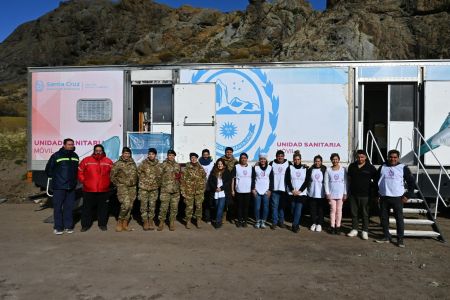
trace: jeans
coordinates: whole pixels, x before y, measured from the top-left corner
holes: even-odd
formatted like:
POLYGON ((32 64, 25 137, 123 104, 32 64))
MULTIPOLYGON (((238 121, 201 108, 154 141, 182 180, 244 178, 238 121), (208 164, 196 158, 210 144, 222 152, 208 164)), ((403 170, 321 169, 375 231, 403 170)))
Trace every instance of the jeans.
POLYGON ((268 216, 269 210, 269 198, 267 194, 265 194, 261 195, 257 193, 254 199, 255 201, 255 221, 262 221, 260 220, 266 221, 268 216), (261 214, 261 203, 262 205, 262 217, 261 214))
POLYGON ((237 203, 238 211, 237 216, 238 214, 238 221, 242 223, 247 222, 248 218, 249 204, 250 206, 251 193, 237 193, 236 192, 235 197, 237 203))
POLYGON ((83 192, 83 204, 82 209, 81 224, 83 228, 88 228, 92 226, 93 220, 92 216, 95 206, 97 209, 98 222, 98 226, 106 226, 108 219, 108 206, 109 192, 83 192))
POLYGON ((277 191, 273 191, 271 196, 272 214, 272 223, 275 224, 280 224, 284 223, 284 210, 286 198, 286 194, 285 192, 277 191))
POLYGON ((401 197, 390 197, 384 196, 380 198, 381 221, 385 238, 391 238, 389 231, 389 213, 391 206, 394 212, 394 216, 396 220, 397 234, 397 239, 403 239, 404 233, 403 205, 401 197))
POLYGON ((226 199, 225 197, 221 197, 217 199, 215 199, 216 215, 216 224, 220 224, 222 223, 222 219, 225 203, 226 199))
POLYGON ((73 229, 74 226, 73 221, 73 210, 75 203, 75 189, 69 190, 53 190, 53 204, 54 208, 53 212, 54 216, 54 229, 61 231, 64 229, 73 229))
POLYGON ((311 215, 312 224, 321 225, 322 227, 324 220, 324 211, 325 201, 327 201, 323 198, 314 198, 310 197, 309 200, 311 215))
POLYGON ((351 207, 352 221, 352 229, 357 230, 358 230, 359 220, 360 216, 362 220, 362 230, 366 232, 368 232, 369 219, 369 197, 367 196, 360 196, 352 195, 349 200, 350 200, 351 207))
POLYGON ((294 227, 299 225, 301 220, 302 211, 303 205, 304 202, 307 197, 305 196, 290 196, 291 200, 291 209, 293 217, 292 227, 293 226, 294 227))

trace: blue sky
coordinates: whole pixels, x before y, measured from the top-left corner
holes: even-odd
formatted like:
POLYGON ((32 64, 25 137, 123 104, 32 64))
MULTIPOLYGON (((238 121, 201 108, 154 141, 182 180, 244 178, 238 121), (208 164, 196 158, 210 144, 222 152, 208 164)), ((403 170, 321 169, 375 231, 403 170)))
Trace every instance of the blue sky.
MULTIPOLYGON (((8 0, 1 3, 0 16, 0 42, 4 41, 5 38, 12 33, 17 26, 25 22, 37 19, 37 18, 58 7, 61 0, 8 0)), ((180 5, 187 4, 197 7, 214 8, 224 11, 244 10, 248 4, 248 0, 166 0, 156 0, 156 2, 163 3, 173 7, 179 7, 180 5)), ((326 0, 309 0, 315 9, 323 10, 326 4, 326 0)))

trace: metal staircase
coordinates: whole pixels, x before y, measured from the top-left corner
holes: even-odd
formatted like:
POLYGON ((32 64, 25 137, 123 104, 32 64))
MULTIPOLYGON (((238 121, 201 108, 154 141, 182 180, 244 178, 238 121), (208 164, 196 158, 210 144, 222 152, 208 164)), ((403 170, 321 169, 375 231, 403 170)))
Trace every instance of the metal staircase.
MULTIPOLYGON (((417 151, 412 147, 417 163, 416 178, 416 191, 415 189, 416 198, 409 199, 404 205, 403 211, 405 228, 404 233, 404 237, 423 237, 434 238, 439 240, 445 242, 436 220, 439 204, 440 203, 446 207, 449 207, 440 193, 441 183, 442 176, 447 176, 450 180, 450 176, 447 171, 438 160, 432 149, 418 129, 415 127, 412 134, 418 138, 418 147, 417 151), (435 185, 420 158, 420 145, 426 145, 427 150, 431 152, 434 158, 440 167, 440 174, 437 186, 435 185), (420 175, 425 175, 436 192, 436 204, 433 212, 430 208, 418 184, 420 175), (423 226, 431 226, 431 230, 424 230, 423 226)), ((376 140, 372 132, 368 131, 366 138, 366 151, 369 160, 372 164, 373 151, 376 150, 384 163, 384 157, 379 148, 376 140)), ((389 223, 395 227, 396 221, 394 218, 390 218, 389 223)), ((390 229, 390 234, 396 236, 396 229, 390 229)))

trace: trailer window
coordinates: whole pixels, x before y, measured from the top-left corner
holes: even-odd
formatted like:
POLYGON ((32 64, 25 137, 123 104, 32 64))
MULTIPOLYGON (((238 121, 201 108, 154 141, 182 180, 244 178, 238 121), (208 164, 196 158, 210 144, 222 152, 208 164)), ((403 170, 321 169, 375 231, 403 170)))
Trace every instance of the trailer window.
POLYGON ((164 85, 160 87, 153 87, 153 112, 152 121, 158 123, 168 123, 172 122, 173 118, 172 103, 172 86, 165 87, 164 85))
POLYGON ((77 120, 80 122, 106 122, 111 121, 112 117, 112 103, 111 99, 79 99, 77 102, 77 120))

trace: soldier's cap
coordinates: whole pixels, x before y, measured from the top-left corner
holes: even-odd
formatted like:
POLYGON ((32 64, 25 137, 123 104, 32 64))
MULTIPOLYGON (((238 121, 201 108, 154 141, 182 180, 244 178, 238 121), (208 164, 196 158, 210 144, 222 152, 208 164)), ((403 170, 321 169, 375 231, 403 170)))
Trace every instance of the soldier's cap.
POLYGON ((197 153, 191 152, 193 153, 190 153, 189 157, 191 158, 193 156, 197 157, 198 159, 199 155, 197 153))
POLYGON ((246 156, 244 157, 248 158, 248 157, 247 153, 244 152, 240 154, 240 157, 246 156))
POLYGON ((260 153, 259 156, 259 158, 263 158, 267 159, 268 157, 267 153, 260 153))
POLYGON ((172 154, 176 156, 176 152, 172 149, 170 149, 167 151, 167 155, 172 154))
POLYGON ((130 148, 128 147, 123 147, 122 152, 123 153, 127 152, 131 154, 132 154, 132 152, 130 148))
POLYGON ((154 148, 149 148, 148 151, 148 153, 152 153, 157 154, 157 150, 154 148))

